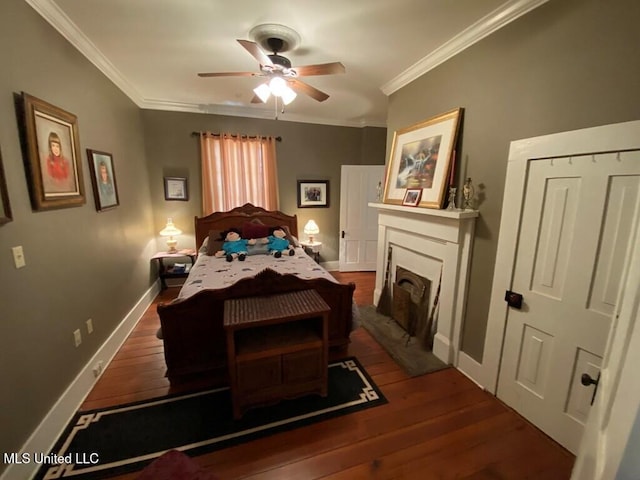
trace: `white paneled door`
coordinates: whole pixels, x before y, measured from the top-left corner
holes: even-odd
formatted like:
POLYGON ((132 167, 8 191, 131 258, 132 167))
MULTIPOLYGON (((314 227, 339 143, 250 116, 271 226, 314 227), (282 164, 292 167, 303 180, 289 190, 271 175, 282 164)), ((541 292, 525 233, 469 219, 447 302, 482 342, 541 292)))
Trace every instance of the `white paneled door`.
POLYGON ((521 309, 509 307, 497 395, 505 402, 569 450, 576 453, 588 414, 595 387, 582 385, 581 378, 585 373, 595 380, 598 376, 613 313, 620 290, 628 247, 638 209, 640 186, 640 151, 535 160, 530 162, 518 240, 517 254, 511 291, 524 295, 521 309))
POLYGON ((380 190, 384 182, 384 165, 343 165, 341 169, 340 222, 339 270, 343 272, 348 271, 376 271, 378 229, 377 216, 377 210, 368 206, 369 202, 379 201, 380 190))

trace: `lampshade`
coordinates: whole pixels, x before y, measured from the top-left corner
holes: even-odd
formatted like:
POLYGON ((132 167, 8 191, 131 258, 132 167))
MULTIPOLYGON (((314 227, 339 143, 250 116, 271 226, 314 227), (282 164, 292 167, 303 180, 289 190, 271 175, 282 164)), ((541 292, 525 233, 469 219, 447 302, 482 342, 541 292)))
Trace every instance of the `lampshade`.
POLYGON ((172 218, 168 218, 165 228, 159 232, 161 236, 169 237, 167 241, 167 245, 169 249, 168 252, 170 253, 174 253, 178 250, 176 249, 177 241, 173 237, 181 234, 183 232, 175 226, 172 220, 172 218))
POLYGON ((297 95, 295 91, 290 88, 287 85, 281 96, 284 105, 288 105, 289 104, 295 99, 297 95))
POLYGON ((319 228, 315 221, 311 219, 305 225, 303 230, 305 234, 307 234, 309 238, 309 242, 312 243, 314 242, 314 238, 313 236, 319 233, 319 228))
POLYGON ((265 104, 270 97, 271 91, 268 84, 267 83, 263 83, 254 89, 254 92, 265 104))
POLYGON ((285 81, 282 77, 278 76, 274 76, 269 82, 269 86, 271 93, 275 96, 281 96, 286 88, 288 88, 285 81))

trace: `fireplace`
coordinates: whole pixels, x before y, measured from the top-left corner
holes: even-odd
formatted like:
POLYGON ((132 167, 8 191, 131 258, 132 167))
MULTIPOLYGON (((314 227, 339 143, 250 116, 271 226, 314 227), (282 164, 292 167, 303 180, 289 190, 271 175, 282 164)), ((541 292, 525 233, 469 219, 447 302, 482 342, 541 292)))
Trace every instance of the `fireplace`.
MULTIPOLYGON (((391 246, 390 269, 393 277, 389 281, 389 287, 392 291, 400 272, 400 281, 405 284, 404 290, 414 290, 407 287, 405 271, 427 280, 429 285, 424 295, 426 303, 422 308, 431 310, 439 284, 440 291, 433 337, 433 353, 445 363, 457 365, 466 297, 468 275, 475 222, 478 212, 469 210, 442 210, 375 203, 368 205, 378 209, 378 235, 376 277, 376 287, 374 293, 374 303, 378 304, 384 286, 388 251, 391 246)), ((412 292, 402 291, 396 301, 402 304, 412 292)), ((407 312, 396 314, 403 317, 403 321, 411 322, 407 312)), ((420 322, 416 326, 416 334, 419 334, 420 322)), ((408 305, 408 309, 418 307, 408 305)))

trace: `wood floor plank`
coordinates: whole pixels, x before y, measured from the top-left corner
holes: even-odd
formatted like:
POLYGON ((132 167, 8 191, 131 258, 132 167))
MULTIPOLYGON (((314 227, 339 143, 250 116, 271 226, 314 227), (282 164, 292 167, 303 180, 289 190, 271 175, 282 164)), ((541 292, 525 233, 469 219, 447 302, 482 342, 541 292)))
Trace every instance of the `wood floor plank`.
MULTIPOLYGON (((388 400, 387 404, 270 436, 194 457, 194 461, 224 480, 327 479, 333 480, 462 478, 471 479, 549 479, 560 480, 569 478, 574 457, 494 397, 480 389, 457 370, 450 368, 419 377, 409 377, 364 329, 359 328, 352 333, 349 347, 331 358, 355 355, 388 400)), ((160 324, 156 311, 158 303, 171 301, 179 293, 179 288, 167 288, 155 299, 82 404, 82 409, 101 408, 206 388, 205 380, 172 386, 167 381, 162 342, 155 336, 160 324)), ((339 282, 356 282, 354 298, 358 305, 372 304, 375 285, 375 272, 334 272, 339 282)), ((134 480, 138 472, 114 477, 118 480, 134 480)))

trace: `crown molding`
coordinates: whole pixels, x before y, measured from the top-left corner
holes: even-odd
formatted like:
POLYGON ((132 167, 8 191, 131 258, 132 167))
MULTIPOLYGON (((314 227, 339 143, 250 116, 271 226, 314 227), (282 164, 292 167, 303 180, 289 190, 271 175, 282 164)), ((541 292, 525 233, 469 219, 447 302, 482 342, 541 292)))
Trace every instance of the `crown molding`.
POLYGON ((244 117, 269 120, 275 120, 336 126, 353 127, 359 128, 368 127, 374 127, 387 128, 386 123, 382 123, 366 119, 350 121, 345 120, 319 117, 313 117, 285 112, 279 113, 277 119, 273 109, 269 108, 264 108, 210 104, 198 104, 157 99, 145 99, 139 107, 144 109, 220 115, 227 116, 244 117))
POLYGON ((93 64, 137 105, 140 107, 143 101, 142 97, 136 89, 104 55, 100 51, 77 27, 65 13, 51 0, 24 0, 93 64))
POLYGON ((550 0, 510 0, 466 29, 458 35, 447 42, 381 87, 382 92, 388 96, 474 44, 527 13, 550 0))

